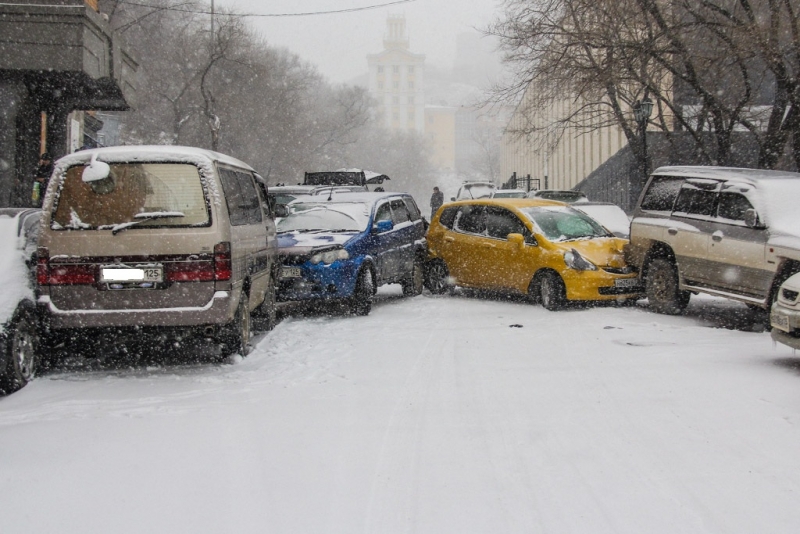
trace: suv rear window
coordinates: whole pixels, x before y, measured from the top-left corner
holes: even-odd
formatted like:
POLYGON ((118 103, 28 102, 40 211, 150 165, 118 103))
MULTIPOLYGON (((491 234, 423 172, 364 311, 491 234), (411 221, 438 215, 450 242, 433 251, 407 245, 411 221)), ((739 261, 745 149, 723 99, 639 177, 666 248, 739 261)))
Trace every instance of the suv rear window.
POLYGON ((136 222, 136 227, 193 226, 207 226, 211 221, 198 169, 193 164, 177 163, 110 163, 111 172, 108 178, 90 184, 82 181, 83 166, 75 166, 69 169, 59 191, 56 209, 53 216, 53 228, 84 229, 95 229, 110 228, 120 224, 136 222))
POLYGON ((676 199, 681 186, 686 179, 670 176, 653 176, 641 203, 640 209, 651 211, 672 211, 676 199))

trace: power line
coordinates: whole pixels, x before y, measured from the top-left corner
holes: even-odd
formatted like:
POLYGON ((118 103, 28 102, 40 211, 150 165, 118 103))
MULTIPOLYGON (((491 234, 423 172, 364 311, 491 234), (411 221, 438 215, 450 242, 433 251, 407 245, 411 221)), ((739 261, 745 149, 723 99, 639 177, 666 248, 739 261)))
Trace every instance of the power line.
MULTIPOLYGON (((235 17, 285 17, 308 16, 346 13, 376 9, 389 6, 407 3, 417 1, 415 0, 394 0, 394 1, 367 6, 325 11, 293 13, 272 13, 268 14, 256 13, 226 13, 222 16, 235 17)), ((169 11, 174 11, 197 14, 204 14, 211 15, 212 11, 197 9, 183 9, 175 7, 168 7, 136 2, 128 0, 119 0, 120 3, 136 6, 169 11)))

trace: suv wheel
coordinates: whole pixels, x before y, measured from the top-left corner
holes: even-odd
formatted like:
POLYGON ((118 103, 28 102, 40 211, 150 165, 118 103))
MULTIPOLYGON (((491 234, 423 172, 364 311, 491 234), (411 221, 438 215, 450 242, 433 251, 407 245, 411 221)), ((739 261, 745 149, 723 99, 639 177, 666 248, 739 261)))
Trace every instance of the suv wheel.
POLYGON ((566 300, 566 290, 563 282, 560 276, 551 272, 546 272, 540 277, 539 288, 539 298, 544 308, 550 311, 556 311, 564 307, 566 300))
POLYGON ((427 266, 426 281, 426 285, 432 294, 442 294, 448 291, 451 287, 448 268, 444 262, 438 260, 434 260, 427 266))
POLYGON ((36 314, 31 308, 20 308, 12 320, 6 343, 7 359, 6 367, 0 376, 0 388, 6 393, 10 393, 20 389, 33 379, 37 370, 38 362, 39 339, 36 314))
POLYGON ((422 260, 416 259, 413 265, 412 271, 409 277, 401 282, 404 296, 415 296, 421 294, 423 290, 424 281, 423 264, 422 260))
POLYGON ((365 316, 370 313, 372 304, 372 299, 374 292, 374 283, 372 273, 370 267, 363 267, 359 272, 353 296, 351 300, 350 309, 353 314, 361 316, 365 316))
POLYGON ((648 267, 645 286, 645 291, 650 305, 656 312, 673 315, 680 314, 687 306, 691 295, 690 291, 683 291, 679 289, 679 282, 677 269, 674 263, 666 259, 660 258, 651 261, 648 267))

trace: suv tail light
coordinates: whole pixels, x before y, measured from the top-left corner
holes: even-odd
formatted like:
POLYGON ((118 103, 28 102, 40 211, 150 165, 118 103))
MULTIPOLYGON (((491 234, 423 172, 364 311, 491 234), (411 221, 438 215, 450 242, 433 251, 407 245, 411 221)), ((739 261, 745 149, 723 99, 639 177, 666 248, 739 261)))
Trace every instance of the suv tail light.
POLYGON ((37 252, 37 259, 36 274, 37 284, 41 286, 49 285, 49 250, 45 247, 38 247, 37 252))
POLYGON ((222 242, 214 245, 214 280, 219 281, 229 281, 232 277, 232 268, 231 247, 230 242, 222 242))

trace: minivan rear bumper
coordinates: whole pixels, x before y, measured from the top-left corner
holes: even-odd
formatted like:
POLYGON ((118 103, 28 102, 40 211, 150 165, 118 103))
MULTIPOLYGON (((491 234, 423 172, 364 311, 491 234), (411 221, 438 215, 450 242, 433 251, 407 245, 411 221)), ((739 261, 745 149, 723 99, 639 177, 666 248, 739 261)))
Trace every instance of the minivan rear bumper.
POLYGON ((165 326, 177 326, 222 325, 231 322, 237 303, 231 303, 231 293, 227 291, 216 291, 209 302, 202 306, 149 309, 126 309, 122 310, 102 309, 64 310, 58 308, 48 295, 40 295, 37 304, 45 322, 52 329, 91 327, 165 326))

